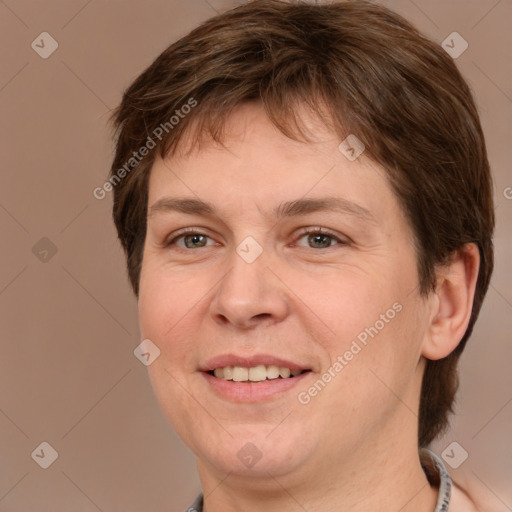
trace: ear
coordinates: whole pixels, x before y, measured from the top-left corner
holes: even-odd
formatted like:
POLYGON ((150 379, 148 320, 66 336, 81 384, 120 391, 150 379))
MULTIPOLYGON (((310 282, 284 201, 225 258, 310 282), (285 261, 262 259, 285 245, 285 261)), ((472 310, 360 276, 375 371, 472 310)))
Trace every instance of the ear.
POLYGON ((422 355, 426 358, 432 360, 442 359, 450 354, 458 345, 465 333, 471 316, 475 290, 477 281, 480 261, 480 256, 478 248, 475 243, 468 243, 453 254, 450 262, 438 270, 436 290, 432 294, 432 309, 429 329, 422 350, 422 355))

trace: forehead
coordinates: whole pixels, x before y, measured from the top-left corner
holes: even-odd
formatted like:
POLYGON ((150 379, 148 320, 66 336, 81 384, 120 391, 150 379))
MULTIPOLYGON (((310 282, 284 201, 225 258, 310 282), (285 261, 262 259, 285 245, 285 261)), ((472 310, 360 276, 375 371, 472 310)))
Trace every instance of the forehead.
POLYGON ((363 154, 352 162, 339 148, 341 142, 336 134, 328 130, 323 123, 314 117, 304 117, 303 121, 311 137, 310 141, 294 140, 283 134, 269 119, 262 108, 256 104, 245 104, 232 113, 226 121, 224 135, 221 143, 205 139, 196 145, 192 144, 192 135, 186 135, 175 152, 164 159, 157 157, 151 171, 149 191, 149 212, 161 209, 177 198, 195 199, 194 207, 201 209, 204 214, 210 206, 216 205, 216 211, 223 208, 246 210, 252 206, 266 214, 275 216, 291 209, 299 210, 311 207, 311 200, 307 207, 305 199, 329 198, 330 206, 341 207, 347 212, 350 208, 368 219, 386 214, 388 209, 397 206, 384 169, 373 162, 363 154))

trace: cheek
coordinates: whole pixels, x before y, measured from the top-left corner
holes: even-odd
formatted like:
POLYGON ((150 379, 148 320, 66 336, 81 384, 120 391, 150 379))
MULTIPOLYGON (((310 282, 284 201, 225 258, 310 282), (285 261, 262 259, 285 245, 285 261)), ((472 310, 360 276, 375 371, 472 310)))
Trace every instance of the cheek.
POLYGON ((417 396, 412 390, 417 384, 416 374, 421 356, 421 348, 427 328, 421 298, 408 298, 389 304, 388 308, 377 309, 372 319, 348 335, 338 346, 336 351, 331 351, 331 358, 334 362, 341 355, 343 369, 340 373, 343 379, 338 379, 334 400, 340 400, 340 408, 348 403, 371 412, 396 406, 402 400, 414 410, 416 403, 409 403, 411 397, 417 396))
POLYGON ((138 306, 139 322, 142 336, 152 339, 158 344, 162 344, 161 350, 166 350, 167 340, 173 340, 173 343, 181 338, 177 333, 183 330, 183 326, 187 323, 188 317, 201 307, 201 300, 206 292, 201 286, 201 279, 197 276, 178 277, 164 268, 159 268, 148 263, 143 269, 140 281, 138 306))
POLYGON ((327 318, 334 334, 322 339, 330 359, 323 371, 336 377, 326 376, 333 383, 326 385, 333 391, 325 394, 325 405, 335 404, 339 410, 362 409, 368 411, 381 409, 396 401, 395 392, 400 396, 408 395, 410 386, 416 382, 414 378, 421 352, 421 348, 427 329, 425 302, 417 295, 415 266, 411 265, 408 269, 401 272, 390 269, 386 272, 348 277, 331 285, 340 291, 325 293, 322 315, 327 318))
POLYGON ((389 330, 391 325, 400 314, 397 310, 401 309, 402 298, 396 288, 388 283, 381 282, 378 275, 358 275, 345 272, 332 279, 325 280, 322 292, 318 290, 318 282, 302 288, 302 292, 308 299, 308 304, 318 312, 325 324, 329 327, 330 335, 323 340, 328 344, 331 355, 339 355, 350 349, 353 341, 358 341, 364 347, 374 338, 380 337, 381 333, 389 330))
POLYGON ((173 280, 162 270, 152 269, 149 264, 141 274, 139 293, 138 309, 141 337, 150 339, 160 350, 160 355, 147 369, 154 393, 169 422, 183 439, 188 439, 188 432, 194 427, 191 418, 195 417, 201 420, 202 412, 195 402, 190 400, 188 391, 188 375, 194 372, 194 358, 190 358, 196 332, 199 328, 194 316, 198 311, 200 295, 199 290, 193 293, 189 292, 196 289, 183 282, 173 280))

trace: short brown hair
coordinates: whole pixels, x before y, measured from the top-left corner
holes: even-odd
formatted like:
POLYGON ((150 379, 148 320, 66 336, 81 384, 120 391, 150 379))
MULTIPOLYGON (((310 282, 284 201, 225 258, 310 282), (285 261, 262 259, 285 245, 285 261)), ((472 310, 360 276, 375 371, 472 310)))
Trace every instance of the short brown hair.
POLYGON ((130 282, 137 296, 146 229, 148 181, 156 150, 163 157, 172 154, 193 121, 196 139, 206 135, 222 143, 224 122, 236 106, 249 101, 259 101, 275 125, 288 137, 306 141, 298 113, 300 106, 308 106, 342 139, 352 132, 366 145, 366 155, 385 168, 391 185, 415 235, 420 291, 424 296, 436 288, 436 267, 449 261, 450 255, 472 241, 479 247, 481 260, 470 325, 458 346, 448 357, 438 361, 427 361, 420 400, 418 444, 425 447, 446 427, 458 385, 457 361, 471 332, 489 284, 493 266, 493 244, 494 214, 491 177, 481 125, 471 92, 452 60, 439 45, 422 36, 412 25, 388 9, 363 0, 314 5, 276 0, 255 0, 210 19, 165 50, 127 89, 112 119, 117 132, 117 147, 111 170, 114 200, 113 217, 126 254, 130 282), (138 162, 130 157, 151 140, 157 148, 138 162), (174 124, 170 120, 192 101, 194 106, 174 124))

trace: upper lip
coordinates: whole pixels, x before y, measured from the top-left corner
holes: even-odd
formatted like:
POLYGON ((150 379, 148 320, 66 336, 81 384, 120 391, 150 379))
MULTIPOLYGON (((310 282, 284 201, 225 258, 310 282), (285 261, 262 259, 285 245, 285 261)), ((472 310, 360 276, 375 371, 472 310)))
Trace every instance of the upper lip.
POLYGON ((269 366, 272 365, 289 368, 291 371, 302 370, 307 370, 311 368, 298 362, 294 362, 283 358, 265 354, 259 354, 248 356, 241 356, 233 354, 222 354, 214 357, 208 360, 200 367, 200 371, 211 371, 217 368, 223 368, 229 366, 235 366, 249 368, 261 365, 269 366))

